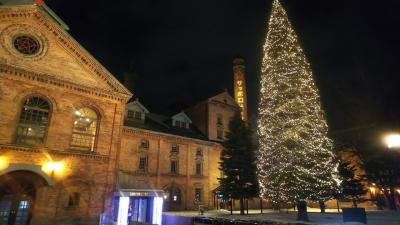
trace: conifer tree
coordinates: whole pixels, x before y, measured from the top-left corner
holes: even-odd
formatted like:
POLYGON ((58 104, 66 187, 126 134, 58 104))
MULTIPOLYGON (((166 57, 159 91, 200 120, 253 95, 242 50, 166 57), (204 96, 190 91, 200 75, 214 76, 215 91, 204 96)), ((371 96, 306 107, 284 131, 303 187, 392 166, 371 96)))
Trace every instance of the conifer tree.
POLYGON ((305 200, 318 200, 326 197, 326 192, 337 187, 337 166, 332 142, 327 136, 328 128, 320 102, 318 91, 313 79, 312 72, 285 11, 279 0, 274 0, 264 49, 264 56, 262 64, 258 127, 259 144, 258 169, 261 191, 262 195, 270 199, 276 204, 281 203, 298 202, 299 220, 308 220, 305 205, 305 200))
POLYGON ((229 124, 229 131, 226 136, 226 140, 222 143, 223 149, 221 156, 220 169, 223 173, 224 177, 220 178, 221 191, 223 195, 232 199, 240 199, 240 208, 241 214, 244 214, 244 201, 245 199, 259 196, 259 183, 257 179, 256 169, 255 146, 252 137, 252 131, 241 118, 240 114, 236 113, 231 120, 229 124))

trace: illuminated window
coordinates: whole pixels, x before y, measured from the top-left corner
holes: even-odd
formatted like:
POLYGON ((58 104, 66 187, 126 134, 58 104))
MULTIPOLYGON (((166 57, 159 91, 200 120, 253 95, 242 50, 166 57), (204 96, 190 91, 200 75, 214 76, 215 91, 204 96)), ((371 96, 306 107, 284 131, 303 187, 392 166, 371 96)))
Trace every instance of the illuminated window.
POLYGON ((132 120, 142 120, 142 113, 138 111, 128 110, 127 113, 127 119, 132 120))
POLYGON ((195 201, 197 202, 201 202, 202 198, 202 189, 200 188, 195 188, 195 201))
POLYGON ((42 98, 38 97, 31 97, 26 99, 22 107, 18 125, 16 137, 16 143, 34 146, 35 145, 43 144, 47 131, 49 122, 50 110, 50 106, 49 102, 42 98))
POLYGON ((147 171, 147 157, 140 157, 139 160, 139 170, 142 171, 147 171))
POLYGON ((202 163, 201 161, 197 161, 196 164, 195 169, 195 173, 197 176, 201 176, 202 174, 202 163))
POLYGON ((173 174, 178 174, 178 161, 176 160, 171 160, 170 165, 170 172, 173 174))
POLYGON ((172 144, 171 148, 171 152, 169 152, 173 155, 175 155, 179 154, 179 145, 175 144, 172 144))
POLYGON ((75 111, 75 118, 73 128, 71 147, 72 149, 90 151, 94 151, 96 139, 98 123, 98 117, 96 112, 91 109, 87 108, 82 108, 75 111))
POLYGON ((142 139, 140 143, 140 148, 143 149, 148 149, 149 147, 149 141, 145 139, 142 139))
POLYGON ((217 114, 217 124, 219 125, 223 125, 223 119, 222 114, 217 114))

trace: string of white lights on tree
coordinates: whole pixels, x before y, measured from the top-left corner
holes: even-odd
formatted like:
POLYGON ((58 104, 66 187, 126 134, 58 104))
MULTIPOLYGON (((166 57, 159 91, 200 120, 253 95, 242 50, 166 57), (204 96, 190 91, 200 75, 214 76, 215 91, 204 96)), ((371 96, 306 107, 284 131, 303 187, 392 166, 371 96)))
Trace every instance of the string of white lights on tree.
POLYGON ((262 196, 270 199, 275 203, 325 199, 330 191, 338 186, 337 166, 332 142, 327 136, 328 128, 320 102, 319 94, 313 79, 311 68, 300 46, 296 35, 290 23, 286 13, 279 0, 274 0, 269 23, 269 28, 264 46, 264 57, 262 63, 258 127, 259 142, 260 146, 257 165, 262 196))

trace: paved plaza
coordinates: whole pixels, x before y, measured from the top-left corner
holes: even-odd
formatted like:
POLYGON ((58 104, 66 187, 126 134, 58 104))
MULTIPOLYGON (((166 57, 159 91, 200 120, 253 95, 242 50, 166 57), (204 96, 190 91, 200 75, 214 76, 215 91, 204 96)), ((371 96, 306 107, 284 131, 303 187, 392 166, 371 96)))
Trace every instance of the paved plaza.
MULTIPOLYGON (((203 216, 210 217, 218 217, 234 219, 249 220, 255 220, 264 221, 264 220, 284 222, 292 222, 296 221, 297 212, 283 210, 279 212, 280 211, 268 210, 263 210, 263 214, 260 214, 260 210, 249 210, 249 215, 239 215, 239 211, 234 211, 234 215, 230 215, 230 212, 226 210, 214 210, 210 211, 206 211, 203 216)), ((335 225, 339 225, 344 224, 342 218, 342 214, 337 212, 337 210, 332 210, 328 209, 326 213, 319 213, 318 209, 312 209, 308 209, 310 222, 304 224, 312 224, 335 225)), ((367 221, 368 225, 400 225, 400 212, 382 211, 367 211, 367 221)), ((169 212, 165 214, 172 214, 182 216, 186 216, 190 217, 199 216, 199 213, 195 211, 187 211, 183 212, 169 212)))

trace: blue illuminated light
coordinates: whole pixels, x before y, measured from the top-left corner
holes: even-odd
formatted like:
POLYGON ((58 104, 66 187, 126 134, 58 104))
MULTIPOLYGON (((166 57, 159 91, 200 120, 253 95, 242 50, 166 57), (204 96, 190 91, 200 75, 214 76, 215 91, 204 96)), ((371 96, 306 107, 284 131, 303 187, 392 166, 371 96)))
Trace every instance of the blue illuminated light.
POLYGON ((154 224, 161 225, 162 223, 162 214, 163 202, 163 198, 161 197, 154 197, 153 212, 152 223, 154 224))
POLYGON ((118 218, 117 224, 120 225, 128 225, 128 213, 130 198, 128 197, 120 197, 119 203, 118 218))

